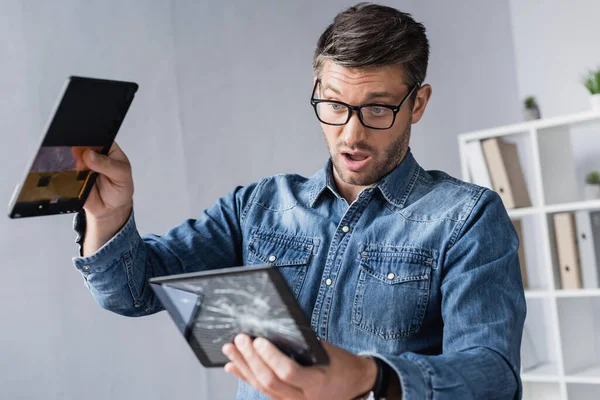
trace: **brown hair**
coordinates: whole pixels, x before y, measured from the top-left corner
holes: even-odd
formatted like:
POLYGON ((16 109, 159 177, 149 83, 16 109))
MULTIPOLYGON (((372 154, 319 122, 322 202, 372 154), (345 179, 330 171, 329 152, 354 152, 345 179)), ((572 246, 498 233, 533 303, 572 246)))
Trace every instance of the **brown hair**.
POLYGON ((343 67, 352 68, 378 67, 392 65, 400 67, 405 75, 405 83, 410 87, 423 82, 425 78, 429 59, 429 44, 423 24, 416 22, 411 15, 390 7, 369 3, 359 3, 339 13, 319 38, 313 58, 313 72, 316 78, 320 77, 324 61, 329 60, 343 67))

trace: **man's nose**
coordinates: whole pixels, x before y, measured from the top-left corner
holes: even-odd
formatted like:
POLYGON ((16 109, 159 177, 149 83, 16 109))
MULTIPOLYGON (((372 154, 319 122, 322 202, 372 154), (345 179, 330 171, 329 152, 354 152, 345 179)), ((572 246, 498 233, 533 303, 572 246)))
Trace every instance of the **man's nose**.
POLYGON ((361 123, 357 112, 355 110, 352 114, 350 119, 346 125, 344 125, 343 134, 343 140, 349 147, 354 148, 356 144, 364 140, 366 133, 366 128, 361 123))

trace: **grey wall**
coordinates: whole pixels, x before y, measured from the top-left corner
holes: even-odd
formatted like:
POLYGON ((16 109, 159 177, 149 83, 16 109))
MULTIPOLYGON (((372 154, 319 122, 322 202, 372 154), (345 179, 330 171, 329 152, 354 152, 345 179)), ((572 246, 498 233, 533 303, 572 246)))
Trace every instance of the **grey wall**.
MULTIPOLYGON (((71 74, 133 80, 140 84, 140 90, 119 135, 119 141, 134 165, 136 211, 141 231, 163 231, 189 214, 189 202, 179 115, 170 2, 142 2, 62 0, 58 2, 1 0, 0 5, 0 85, 2 92, 0 102, 0 170, 0 201, 6 204, 23 170, 35 151, 47 119, 65 78, 71 74)), ((29 399, 132 399, 203 398, 205 374, 181 340, 174 326, 165 314, 142 319, 130 319, 106 312, 95 304, 70 260, 76 253, 70 215, 13 221, 4 216, 0 217, 0 246, 2 278, 0 282, 0 398, 10 400, 29 399)))
MULTIPOLYGON (((8 202, 12 189, 36 147, 52 105, 65 77, 74 74, 135 80, 141 87, 118 138, 134 167, 136 215, 140 231, 160 233, 184 218, 196 214, 235 187, 274 173, 295 172, 308 175, 322 167, 328 154, 308 99, 312 88, 311 59, 317 37, 338 11, 353 3, 340 0, 320 1, 199 1, 187 0, 133 2, 60 0, 51 5, 41 1, 0 0, 0 87, 4 95, 0 101, 0 135, 7 145, 1 147, 0 195, 8 202)), ((133 320, 108 313, 96 306, 70 261, 76 250, 69 215, 18 221, 0 220, 0 251, 4 259, 0 314, 4 329, 0 333, 0 398, 21 399, 93 399, 232 398, 236 382, 219 371, 206 372, 199 366, 165 314, 133 320)), ((425 168, 441 168, 457 176, 459 169, 456 134, 468 130, 512 122, 518 119, 517 88, 507 2, 414 0, 386 2, 411 13, 427 25, 432 47, 429 81, 435 93, 424 119, 414 127, 412 148, 425 168)))
MULTIPOLYGON (((508 1, 476 0, 447 1, 441 0, 427 0, 418 2, 420 8, 415 16, 425 24, 431 44, 430 66, 427 81, 433 86, 433 94, 424 118, 415 126, 411 144, 417 159, 425 169, 441 169, 459 178, 460 174, 457 134, 517 122, 521 119, 517 88, 516 71, 508 1)), ((403 2, 395 1, 398 6, 403 2)))

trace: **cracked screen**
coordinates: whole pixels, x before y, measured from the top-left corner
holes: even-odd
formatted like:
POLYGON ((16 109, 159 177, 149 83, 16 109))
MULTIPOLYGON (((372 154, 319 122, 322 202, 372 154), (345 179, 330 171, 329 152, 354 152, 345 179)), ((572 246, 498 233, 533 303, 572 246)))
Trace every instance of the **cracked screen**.
POLYGON ((178 314, 184 322, 180 329, 186 338, 193 336, 196 343, 188 340, 193 349, 198 344, 211 362, 217 364, 224 364, 229 361, 222 353, 221 349, 224 344, 232 342, 236 334, 245 333, 252 337, 266 337, 282 351, 302 364, 307 365, 315 361, 310 354, 309 347, 305 340, 300 328, 283 301, 266 271, 257 271, 252 273, 247 273, 216 276, 182 282, 164 283, 163 287, 175 309, 168 312, 178 314))
POLYGON ((40 147, 21 189, 17 201, 21 203, 47 201, 54 203, 64 199, 80 199, 85 185, 91 174, 88 168, 83 161, 82 156, 85 149, 89 147, 98 152, 102 150, 102 146, 44 146, 40 147))

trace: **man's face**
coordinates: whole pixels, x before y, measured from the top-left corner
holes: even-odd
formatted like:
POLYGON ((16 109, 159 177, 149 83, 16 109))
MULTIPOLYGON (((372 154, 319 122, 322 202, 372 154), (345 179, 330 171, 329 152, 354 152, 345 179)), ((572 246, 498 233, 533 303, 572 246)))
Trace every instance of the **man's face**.
MULTIPOLYGON (((398 113, 392 127, 386 130, 375 130, 363 126, 355 111, 346 125, 334 126, 321 123, 321 125, 334 167, 334 174, 345 183, 358 186, 367 186, 376 182, 393 169, 401 162, 408 148, 412 116, 411 101, 407 100, 398 113)), ((402 70, 394 67, 359 69, 347 69, 327 60, 324 64, 321 76, 321 83, 317 89, 315 98, 340 101, 352 105, 372 104, 372 103, 397 106, 412 88, 404 83, 402 70)))

